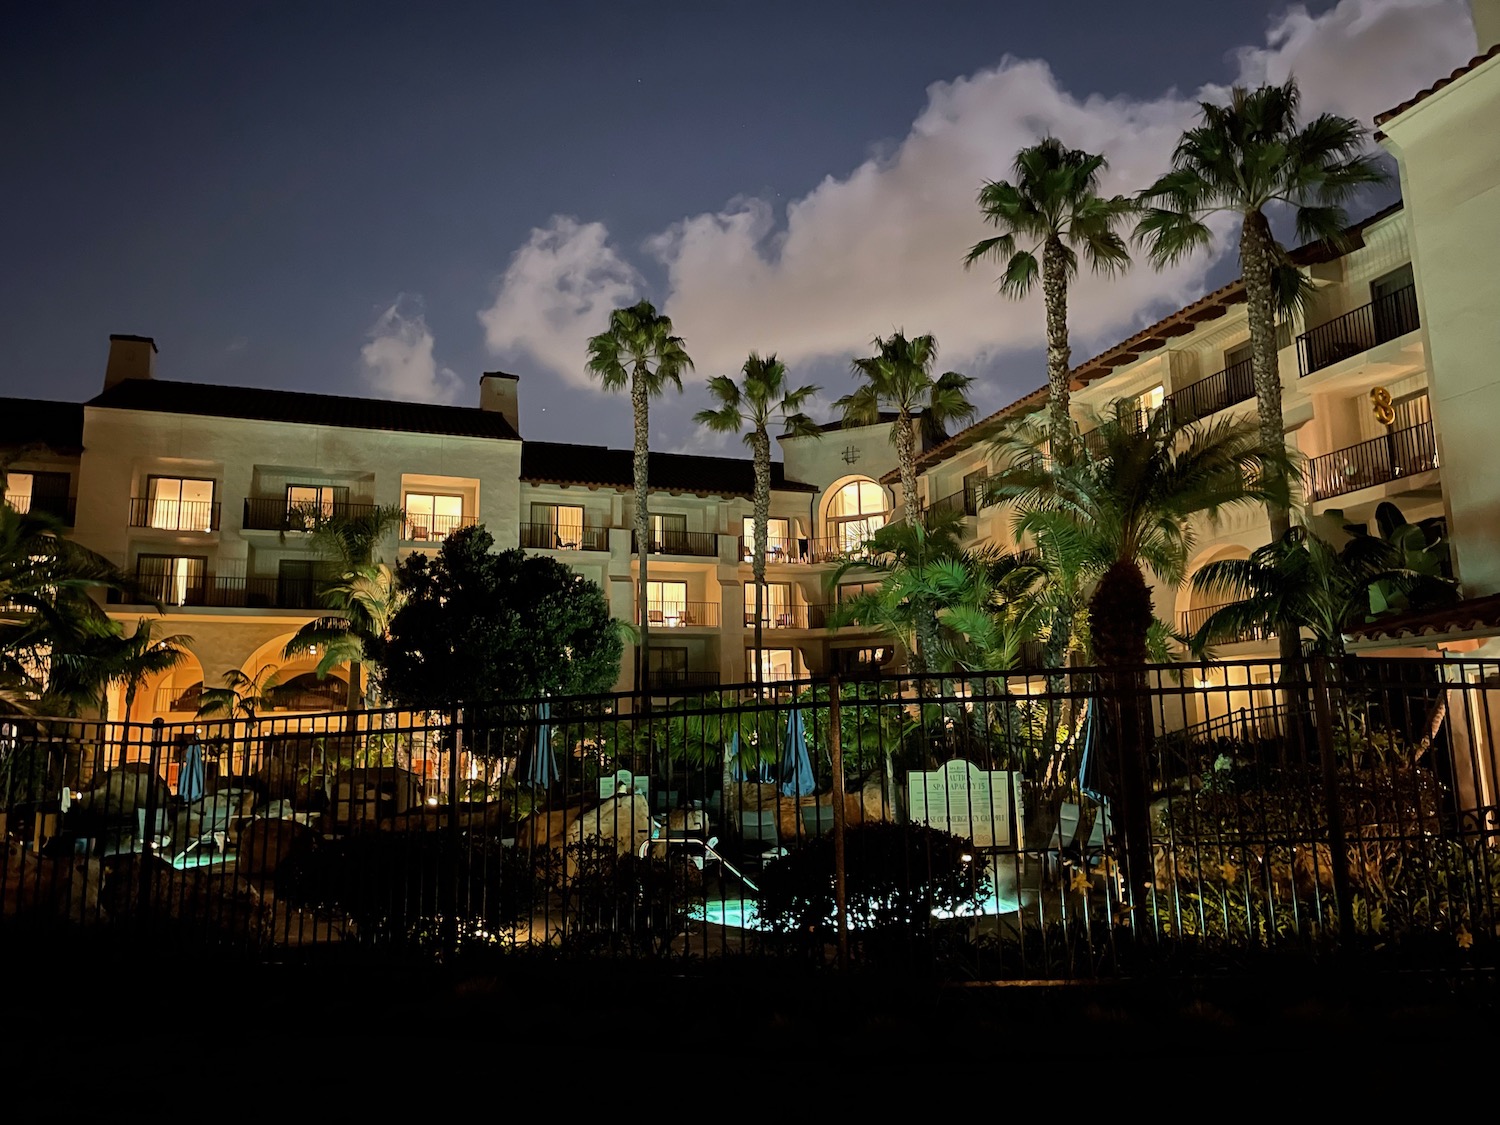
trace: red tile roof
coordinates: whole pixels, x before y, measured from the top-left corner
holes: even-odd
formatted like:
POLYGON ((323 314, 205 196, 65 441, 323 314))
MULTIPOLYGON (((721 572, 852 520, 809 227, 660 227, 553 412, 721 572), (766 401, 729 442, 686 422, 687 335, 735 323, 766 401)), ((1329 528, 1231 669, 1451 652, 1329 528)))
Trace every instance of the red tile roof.
MULTIPOLYGON (((1376 116, 1373 122, 1378 126, 1405 112, 1448 85, 1472 71, 1490 59, 1500 56, 1500 43, 1496 43, 1485 52, 1475 56, 1446 76, 1395 107, 1376 116)), ((1377 138, 1382 135, 1377 132, 1377 138)))
POLYGON ((1500 594, 1462 600, 1438 609, 1395 615, 1362 625, 1345 633, 1349 641, 1357 643, 1384 640, 1439 638, 1460 634, 1470 635, 1500 632, 1500 594))

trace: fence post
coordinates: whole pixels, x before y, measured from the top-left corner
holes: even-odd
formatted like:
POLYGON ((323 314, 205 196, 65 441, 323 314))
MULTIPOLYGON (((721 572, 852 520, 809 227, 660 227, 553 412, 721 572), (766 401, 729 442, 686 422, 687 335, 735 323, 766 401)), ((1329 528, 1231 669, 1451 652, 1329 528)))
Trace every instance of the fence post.
POLYGON ((1354 922, 1348 852, 1338 787, 1338 774, 1333 735, 1331 707, 1326 671, 1323 660, 1315 658, 1311 661, 1316 721, 1328 826, 1332 873, 1340 931, 1340 946, 1349 950, 1354 939, 1354 922))
MULTIPOLYGON (((156 821, 158 809, 156 782, 160 770, 164 721, 159 717, 153 720, 148 769, 144 828, 140 848, 138 899, 138 905, 141 913, 150 911, 152 898, 153 868, 152 858, 155 850, 156 821)), ((127 740, 129 727, 128 720, 126 724, 127 740)))
POLYGON ((841 714, 840 683, 838 674, 830 676, 829 744, 833 778, 832 798, 833 804, 833 831, 837 949, 837 962, 840 970, 847 968, 848 954, 847 898, 845 852, 846 807, 845 800, 843 758, 841 739, 841 714))
POLYGON ((448 845, 445 850, 449 858, 450 869, 445 888, 446 943, 450 955, 457 955, 459 938, 458 910, 460 901, 459 886, 461 867, 459 853, 460 839, 458 801, 458 771, 463 741, 464 710, 460 708, 453 713, 453 736, 449 742, 446 832, 448 845))

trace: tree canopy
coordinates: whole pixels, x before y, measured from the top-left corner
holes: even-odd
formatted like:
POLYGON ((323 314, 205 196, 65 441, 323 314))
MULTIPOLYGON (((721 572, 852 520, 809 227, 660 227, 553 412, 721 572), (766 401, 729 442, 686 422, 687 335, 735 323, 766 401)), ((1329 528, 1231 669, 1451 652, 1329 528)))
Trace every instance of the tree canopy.
POLYGON ((382 667, 383 693, 397 705, 414 709, 491 708, 507 701, 540 697, 543 693, 584 694, 610 690, 618 677, 623 645, 620 624, 611 618, 604 591, 557 560, 515 549, 497 552, 488 530, 481 526, 454 531, 434 556, 413 555, 402 563, 396 575, 406 600, 392 619, 382 667))

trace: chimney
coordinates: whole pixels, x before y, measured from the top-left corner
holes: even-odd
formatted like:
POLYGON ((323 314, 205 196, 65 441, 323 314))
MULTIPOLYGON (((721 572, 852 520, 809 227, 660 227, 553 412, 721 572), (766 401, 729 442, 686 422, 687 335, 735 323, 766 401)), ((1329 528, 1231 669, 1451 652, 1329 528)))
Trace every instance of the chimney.
POLYGON ((499 371, 483 373, 480 380, 480 409, 500 413, 519 436, 518 382, 519 376, 499 371))
POLYGON ((1500 0, 1470 0, 1470 8, 1476 36, 1478 52, 1484 54, 1500 42, 1500 0))
POLYGON ((153 378, 154 361, 157 348, 152 338, 143 336, 112 334, 104 384, 105 391, 123 381, 153 378))

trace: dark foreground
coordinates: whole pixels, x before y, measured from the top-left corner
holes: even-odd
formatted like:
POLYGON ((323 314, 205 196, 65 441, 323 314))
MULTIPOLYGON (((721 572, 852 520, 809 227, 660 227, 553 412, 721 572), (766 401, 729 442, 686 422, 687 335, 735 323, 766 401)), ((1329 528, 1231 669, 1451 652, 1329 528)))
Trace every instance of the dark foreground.
MULTIPOLYGON (((1424 1044, 1474 1045, 1500 1040, 1500 980, 1491 974, 1364 971, 1358 966, 1282 966, 1217 978, 1143 978, 1107 982, 1006 984, 944 981, 864 970, 844 974, 787 963, 694 965, 596 961, 517 955, 439 968, 375 960, 258 964, 196 953, 89 939, 5 944, 5 1024, 29 1033, 9 1040, 13 1049, 42 1056, 61 1047, 76 1062, 78 1048, 104 1036, 118 1043, 175 1041, 176 1050, 254 1044, 297 1055, 299 1041, 379 1054, 381 1047, 504 1044, 507 1059, 534 1058, 537 1075, 575 1071, 586 1057, 751 1058, 791 1051, 791 1057, 876 1060, 981 1056, 1001 1043, 1022 1051, 1031 1043, 1085 1059, 1153 1056, 1159 1064, 1182 1053, 1371 1050, 1377 1056, 1424 1044)), ((116 1061, 129 1066, 130 1048, 116 1061)))

